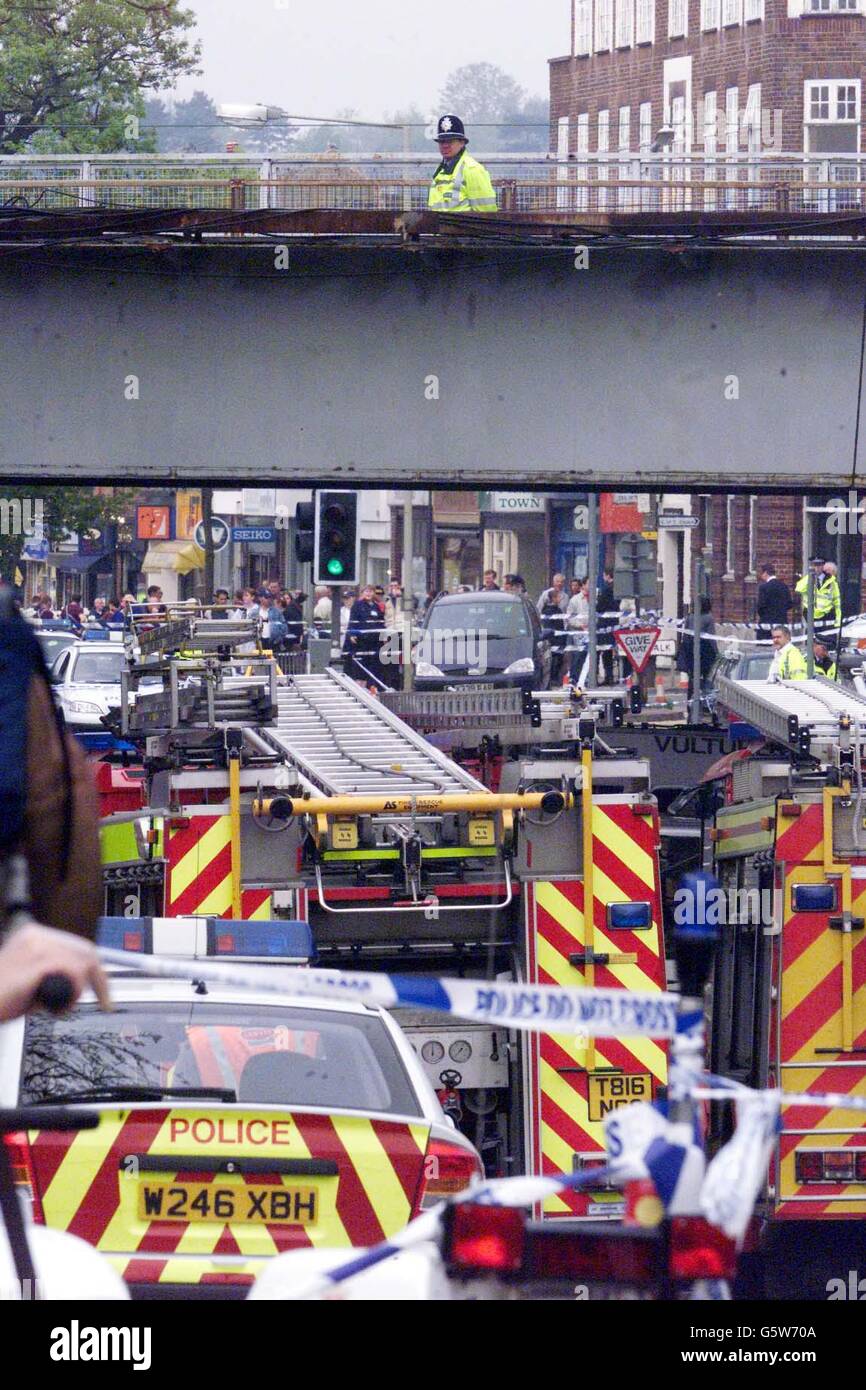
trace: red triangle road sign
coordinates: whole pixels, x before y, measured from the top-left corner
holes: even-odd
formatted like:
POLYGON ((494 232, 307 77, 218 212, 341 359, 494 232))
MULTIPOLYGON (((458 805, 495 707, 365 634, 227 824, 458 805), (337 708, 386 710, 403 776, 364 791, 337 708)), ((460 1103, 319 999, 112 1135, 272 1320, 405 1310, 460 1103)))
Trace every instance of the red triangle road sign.
POLYGON ((661 631, 660 627, 636 627, 625 629, 615 630, 613 634, 615 640, 637 674, 641 674, 646 667, 661 631))

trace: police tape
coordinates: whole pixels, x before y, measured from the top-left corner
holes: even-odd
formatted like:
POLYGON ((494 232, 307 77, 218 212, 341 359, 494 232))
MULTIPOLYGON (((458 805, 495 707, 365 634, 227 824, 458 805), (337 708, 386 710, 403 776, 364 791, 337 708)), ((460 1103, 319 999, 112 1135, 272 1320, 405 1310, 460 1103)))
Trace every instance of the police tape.
POLYGON ((353 999, 373 1006, 425 1008, 465 1019, 530 1032, 585 1035, 601 1038, 645 1037, 668 1040, 676 1034, 678 1000, 670 994, 483 981, 363 972, 349 972, 269 965, 241 965, 139 954, 100 947, 99 954, 104 964, 159 977, 199 980, 255 992, 341 1000, 353 999))

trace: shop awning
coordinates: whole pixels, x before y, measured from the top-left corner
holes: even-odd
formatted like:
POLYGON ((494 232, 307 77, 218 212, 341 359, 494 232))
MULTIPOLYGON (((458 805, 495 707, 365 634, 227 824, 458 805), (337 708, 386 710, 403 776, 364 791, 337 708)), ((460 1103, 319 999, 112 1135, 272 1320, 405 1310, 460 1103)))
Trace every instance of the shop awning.
POLYGON ((43 561, 48 567, 72 573, 84 573, 88 571, 110 552, 104 552, 92 555, 83 555, 73 552, 49 552, 43 561))
POLYGON ((204 553, 195 543, 191 543, 178 552, 174 560, 173 567, 180 575, 185 575, 195 570, 204 568, 205 558, 204 553))

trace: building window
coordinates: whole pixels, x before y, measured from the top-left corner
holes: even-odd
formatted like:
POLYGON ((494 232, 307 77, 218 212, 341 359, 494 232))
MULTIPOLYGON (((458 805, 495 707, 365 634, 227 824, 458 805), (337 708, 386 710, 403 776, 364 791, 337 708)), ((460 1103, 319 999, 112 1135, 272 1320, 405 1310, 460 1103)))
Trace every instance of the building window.
POLYGON ((577 0, 575 30, 575 51, 578 56, 584 56, 590 54, 592 50, 592 0, 577 0))
POLYGON ((737 86, 726 90, 725 124, 726 138, 726 152, 735 154, 738 149, 738 123, 739 95, 737 86))
MULTIPOLYGON (((577 162, 577 173, 578 187, 576 191, 576 209, 585 211, 588 207, 589 191, 587 186, 588 174, 588 164, 577 162)), ((585 112, 577 115, 576 142, 576 152, 578 156, 587 154, 589 150, 589 113, 585 112)))
POLYGON ((612 10, 613 0, 596 0, 595 27, 595 50, 598 52, 610 50, 612 39, 612 10))
POLYGON ((805 146, 808 153, 840 153, 857 152, 859 148, 860 103, 861 84, 859 79, 809 81, 805 83, 804 103, 805 121, 805 146))
POLYGON ((652 116, 652 102, 642 102, 639 108, 639 145, 641 151, 648 151, 653 141, 652 116))
POLYGON ((757 519, 758 497, 750 494, 749 501, 748 550, 748 573, 750 577, 757 575, 757 519))
POLYGON ((858 8, 858 0, 807 0, 806 9, 812 12, 826 12, 839 11, 856 12, 858 8))
POLYGON ((615 47, 620 48, 628 48, 632 46, 634 33, 634 0, 616 0, 615 19, 615 47))
POLYGON ((740 25, 742 16, 742 0, 722 0, 722 26, 740 25))
POLYGON ((655 0, 636 0, 636 44, 653 43, 654 37, 655 0))
POLYGON ((668 10, 669 20, 668 37, 674 37, 686 36, 687 32, 687 17, 688 9, 687 0, 669 0, 669 6, 668 10))
POLYGON ((726 576, 733 577, 735 573, 735 539, 736 533, 735 498, 733 494, 726 494, 726 549, 725 572, 726 576))
POLYGON ((744 18, 746 22, 761 21, 764 19, 764 0, 744 0, 744 18))
MULTIPOLYGON (((718 145, 718 121, 717 92, 712 91, 704 93, 703 104, 703 141, 705 156, 704 177, 708 184, 714 183, 717 175, 715 158, 718 145)), ((704 208, 713 211, 717 205, 717 190, 713 187, 706 187, 704 195, 704 208)))
POLYGON ((703 31, 718 30, 720 19, 720 0, 701 0, 701 28, 703 31))
MULTIPOLYGON (((606 155, 609 151, 610 123, 610 115, 609 110, 603 110, 598 113, 597 132, 597 150, 600 155, 606 155)), ((598 177, 601 185, 598 190, 598 210, 606 210, 608 205, 608 198, 606 185, 610 178, 610 163, 605 159, 598 162, 598 177)))
POLYGON ((620 106, 619 111, 618 140, 618 147, 619 151, 628 151, 630 148, 630 106, 620 106))

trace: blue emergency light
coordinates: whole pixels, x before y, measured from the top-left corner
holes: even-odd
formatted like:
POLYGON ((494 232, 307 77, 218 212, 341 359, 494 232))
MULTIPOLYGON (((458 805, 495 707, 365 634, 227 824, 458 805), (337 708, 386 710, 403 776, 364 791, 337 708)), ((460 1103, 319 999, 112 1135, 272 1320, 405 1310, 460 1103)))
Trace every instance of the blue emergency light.
POLYGON ((795 884, 792 888, 792 907, 794 911, 803 912, 830 912, 835 910, 836 904, 836 886, 831 883, 819 883, 817 884, 795 884))
POLYGON ((152 933, 152 918, 127 918, 120 916, 105 916, 98 919, 96 945, 104 948, 149 954, 153 952, 152 933))
POLYGON ((610 930, 623 930, 640 931, 649 929, 652 924, 652 911, 650 902, 622 902, 607 904, 607 925, 610 930))
POLYGON ((208 918, 207 923, 207 953, 211 958, 235 957, 309 961, 314 955, 312 934, 308 923, 300 921, 263 921, 208 918))

